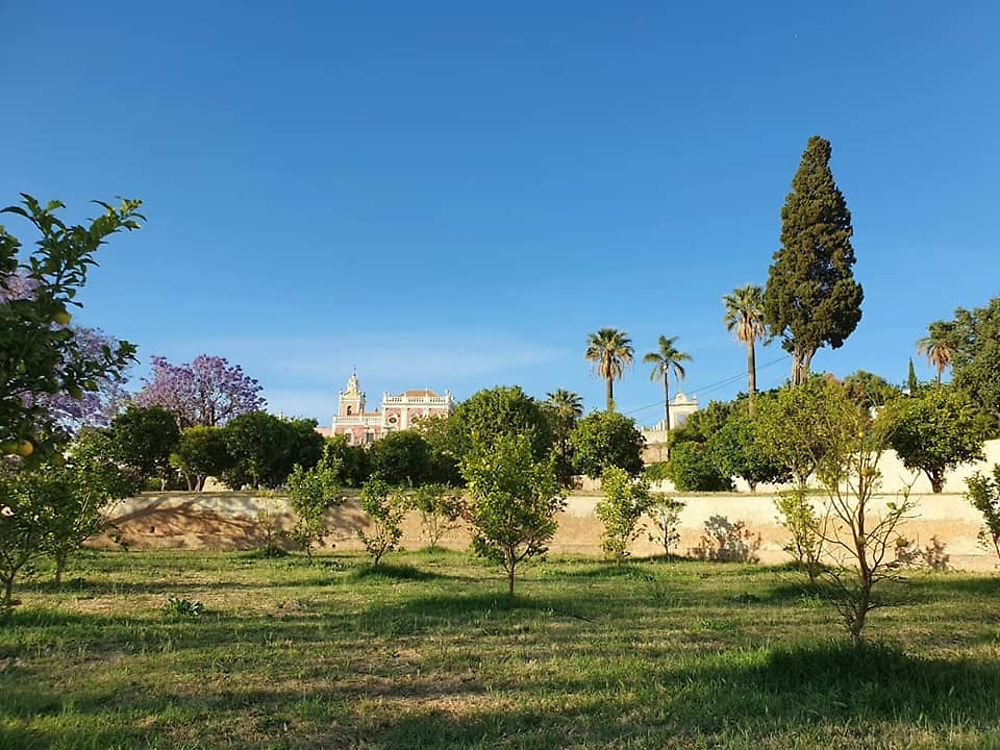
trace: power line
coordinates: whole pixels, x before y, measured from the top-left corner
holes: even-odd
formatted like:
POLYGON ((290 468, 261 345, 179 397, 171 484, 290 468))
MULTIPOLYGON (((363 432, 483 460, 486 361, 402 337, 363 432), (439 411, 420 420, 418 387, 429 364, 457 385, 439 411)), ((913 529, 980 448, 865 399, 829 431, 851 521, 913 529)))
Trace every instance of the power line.
MULTIPOLYGON (((709 384, 701 388, 696 388, 690 389, 692 393, 702 394, 713 392, 747 376, 745 371, 744 371, 737 374, 709 384)), ((626 416, 633 415, 655 407, 663 407, 663 401, 658 401, 651 404, 621 413, 626 416)), ((789 355, 785 354, 778 358, 761 365, 757 369, 758 371, 762 370, 789 359, 789 355)))

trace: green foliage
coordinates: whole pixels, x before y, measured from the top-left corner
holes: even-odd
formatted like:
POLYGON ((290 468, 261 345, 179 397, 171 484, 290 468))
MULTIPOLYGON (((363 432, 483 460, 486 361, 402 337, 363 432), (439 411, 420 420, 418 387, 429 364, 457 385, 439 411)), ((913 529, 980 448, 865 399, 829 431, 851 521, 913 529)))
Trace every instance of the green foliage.
POLYGON ((669 477, 678 491, 731 491, 733 487, 730 478, 719 472, 703 444, 684 440, 672 448, 669 464, 669 477))
POLYGON ((723 428, 738 405, 743 408, 740 401, 731 402, 711 401, 706 407, 693 413, 678 427, 671 432, 670 440, 671 450, 673 446, 683 442, 707 443, 713 435, 723 428))
POLYGON ((592 363, 596 374, 606 381, 606 411, 614 411, 614 394, 613 387, 614 381, 622 379, 625 371, 632 363, 634 350, 631 340, 626 332, 618 329, 606 327, 588 335, 587 347, 585 351, 585 358, 592 363))
POLYGON ((557 526, 555 516, 564 506, 551 460, 537 461, 529 435, 501 435, 490 445, 476 445, 463 462, 462 471, 467 483, 470 503, 467 513, 473 536, 473 547, 477 554, 500 564, 507 573, 509 594, 513 595, 516 568, 524 560, 544 554, 557 526))
POLYGON ((954 385, 968 392, 980 409, 1000 420, 1000 334, 1000 297, 993 297, 985 307, 971 309, 957 308, 953 321, 933 323, 930 328, 932 336, 936 334, 947 346, 954 385))
POLYGON ((131 405, 126 411, 116 416, 111 422, 109 429, 110 445, 114 459, 127 468, 139 479, 166 478, 171 471, 170 456, 177 449, 180 439, 180 433, 174 415, 159 407, 143 408, 131 405))
POLYGON ((577 394, 561 388, 549 394, 547 400, 541 404, 550 424, 550 429, 553 436, 553 450, 555 458, 555 469, 557 478, 562 486, 569 487, 573 480, 572 448, 570 442, 570 437, 583 413, 582 398, 577 394))
POLYGON ((392 485, 419 485, 429 480, 433 471, 431 463, 431 452, 429 444, 416 429, 388 433, 370 447, 369 452, 373 474, 392 485))
POLYGON ((740 476, 749 484, 751 492, 755 491, 758 483, 781 483, 787 481, 789 477, 788 468, 774 458, 767 449, 758 432, 757 421, 744 410, 734 410, 725 424, 707 441, 707 450, 711 463, 722 477, 740 476))
POLYGON ((573 464, 576 472, 595 478, 600 477, 608 467, 618 467, 633 475, 638 475, 643 469, 642 452, 646 442, 632 418, 611 411, 601 411, 592 413, 581 420, 570 436, 570 444, 573 455, 573 464))
POLYGON ((376 475, 364 484, 360 497, 360 505, 369 522, 368 529, 358 532, 372 561, 373 566, 378 566, 383 556, 387 553, 398 549, 399 541, 402 535, 401 523, 406 512, 406 497, 401 491, 394 491, 389 484, 376 475))
POLYGON ((805 490, 800 487, 779 494, 775 501, 780 523, 790 535, 788 541, 782 546, 783 550, 792 556, 800 568, 806 572, 811 582, 815 582, 823 567, 824 540, 827 518, 817 515, 805 490))
MULTIPOLYGON (((901 388, 890 383, 880 376, 863 370, 859 370, 844 379, 842 384, 849 399, 856 404, 864 408, 879 408, 888 404, 903 395, 901 388)), ((915 388, 910 393, 917 392, 915 388)))
POLYGON ((1000 558, 1000 465, 994 465, 992 480, 978 472, 972 477, 966 480, 968 489, 965 495, 966 499, 983 515, 984 525, 980 532, 980 542, 986 547, 992 546, 998 558, 1000 558))
POLYGON ((457 407, 455 416, 463 434, 462 457, 475 445, 489 447, 502 437, 524 434, 529 437, 533 455, 538 459, 546 457, 551 449, 552 437, 549 422, 540 404, 533 398, 525 394, 519 386, 507 387, 502 386, 479 391, 457 407))
POLYGON ((322 545, 329 531, 326 519, 327 510, 332 506, 342 502, 339 483, 339 460, 328 451, 314 468, 306 469, 299 465, 295 465, 286 482, 286 492, 289 503, 296 516, 296 522, 289 535, 293 542, 300 546, 311 559, 313 547, 322 545))
POLYGON ((908 395, 915 395, 919 389, 919 382, 915 370, 912 358, 908 359, 907 387, 908 395))
POLYGON ((643 474, 649 482, 656 482, 670 479, 670 473, 669 462, 657 462, 644 466, 643 474))
POLYGON ((357 488, 361 487, 371 474, 371 464, 369 455, 363 446, 350 444, 345 435, 335 435, 326 439, 322 461, 326 461, 331 469, 336 470, 336 480, 339 485, 347 487, 357 488))
POLYGON ((618 563, 622 563, 629 554, 629 546, 642 530, 638 524, 649 503, 649 482, 644 478, 634 479, 626 470, 609 465, 604 471, 601 478, 603 497, 597 502, 595 510, 597 516, 603 524, 602 548, 606 555, 618 563))
POLYGON ((925 472, 935 493, 942 492, 946 472, 960 464, 982 458, 983 427, 977 415, 977 408, 968 395, 954 387, 942 385, 923 390, 916 395, 899 401, 885 414, 892 424, 891 444, 907 468, 925 472))
POLYGON ((202 602, 189 600, 189 599, 171 596, 167 600, 163 607, 163 612, 168 618, 180 620, 187 619, 197 619, 202 617, 205 612, 205 608, 202 602))
POLYGON ((414 428, 425 438, 430 451, 431 481, 456 486, 464 484, 460 469, 461 460, 469 450, 470 440, 457 413, 453 413, 447 416, 434 416, 420 420, 414 428))
POLYGON ((798 387, 786 386, 775 393, 759 399, 755 422, 755 430, 766 451, 777 463, 787 467, 801 488, 805 486, 809 476, 815 471, 819 462, 830 448, 830 435, 826 428, 829 420, 819 418, 831 405, 847 398, 842 387, 827 377, 813 376, 798 387))
POLYGON ((182 430, 177 448, 170 458, 170 464, 185 477, 189 491, 201 491, 208 476, 220 477, 232 467, 232 460, 227 448, 224 431, 218 427, 196 426, 182 430))
POLYGON ((76 296, 85 284, 90 267, 96 265, 96 252, 113 233, 139 229, 145 217, 138 213, 142 201, 123 199, 118 206, 97 202, 104 212, 86 225, 67 225, 57 214, 65 205, 55 200, 43 205, 30 195, 22 194, 22 203, 0 211, 25 218, 40 234, 31 253, 23 256, 21 241, 0 225, 0 352, 5 353, 0 359, 0 444, 8 445, 31 441, 33 461, 39 461, 59 449, 66 436, 43 404, 44 398, 60 393, 79 400, 84 391, 97 391, 100 381, 119 378, 134 359, 135 347, 125 341, 88 353, 69 324, 69 307, 82 307, 76 296))
POLYGON ((420 514, 423 532, 430 548, 436 548, 442 536, 457 527, 457 523, 465 508, 462 491, 443 484, 427 484, 417 487, 408 495, 408 504, 420 514))
POLYGON ((862 286, 852 277, 855 256, 851 241, 853 231, 850 212, 830 170, 831 144, 817 135, 809 140, 782 211, 781 248, 775 253, 764 295, 765 321, 773 335, 783 337, 783 347, 793 355, 793 386, 805 381, 813 355, 821 347, 839 348, 861 320, 862 286))
POLYGON ((649 541, 661 545, 667 560, 671 559, 671 551, 680 541, 679 524, 680 515, 686 505, 683 501, 674 498, 666 494, 654 493, 650 497, 646 511, 653 526, 653 533, 649 533, 649 541))
POLYGON ((323 452, 324 440, 315 430, 315 421, 302 419, 296 420, 283 419, 264 412, 251 412, 232 419, 222 430, 227 450, 232 460, 232 466, 223 475, 224 482, 233 489, 239 489, 243 486, 273 488, 281 486, 297 463, 307 469, 315 466, 323 452))

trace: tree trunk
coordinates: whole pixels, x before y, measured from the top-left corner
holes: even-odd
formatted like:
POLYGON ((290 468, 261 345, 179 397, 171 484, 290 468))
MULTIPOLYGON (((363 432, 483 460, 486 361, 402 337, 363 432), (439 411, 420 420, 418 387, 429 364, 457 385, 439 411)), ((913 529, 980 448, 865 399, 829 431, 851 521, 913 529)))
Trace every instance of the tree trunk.
POLYGON ((748 407, 751 417, 754 413, 754 398, 756 391, 756 375, 755 352, 755 340, 752 336, 748 342, 748 399, 748 407))
POLYGON ((942 471, 924 470, 930 481, 933 493, 938 494, 943 491, 944 481, 944 476, 942 471))
POLYGON ((515 569, 512 564, 508 569, 508 592, 510 597, 514 597, 515 587, 515 569))
POLYGON ((613 379, 613 378, 609 376, 606 382, 606 408, 608 412, 614 411, 613 379))
POLYGON ((56 565, 54 575, 54 582, 57 587, 61 586, 63 573, 65 569, 67 561, 67 553, 58 553, 54 558, 56 565))
POLYGON ((669 376, 664 372, 664 387, 665 409, 666 452, 667 461, 670 457, 670 432, 671 428, 670 409, 669 376))
POLYGON ((4 593, 3 606, 8 607, 12 606, 12 594, 14 579, 13 573, 9 578, 4 579, 4 593))

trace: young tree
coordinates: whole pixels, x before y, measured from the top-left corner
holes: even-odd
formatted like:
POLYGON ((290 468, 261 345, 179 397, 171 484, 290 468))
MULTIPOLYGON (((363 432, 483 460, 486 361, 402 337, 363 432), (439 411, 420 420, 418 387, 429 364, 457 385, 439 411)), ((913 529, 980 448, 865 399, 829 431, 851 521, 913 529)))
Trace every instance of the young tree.
POLYGON ((427 539, 429 548, 436 549, 442 536, 457 527, 457 523, 465 508, 463 497, 461 491, 443 484, 426 484, 415 488, 408 497, 409 505, 420 513, 423 532, 427 539))
POLYGON ((564 506, 551 461, 536 461, 527 435, 499 437, 491 447, 477 445, 464 461, 462 467, 470 498, 467 515, 473 534, 473 546, 477 554, 500 564, 507 573, 509 594, 514 595, 516 569, 521 562, 543 554, 557 527, 555 516, 564 506))
POLYGON ((650 497, 647 513, 653 525, 654 533, 649 534, 649 541, 662 545, 665 559, 669 561, 671 557, 671 551, 680 541, 679 525, 680 515, 686 505, 683 501, 673 498, 666 494, 654 493, 650 497))
POLYGON ((762 287, 755 285, 746 285, 723 297, 723 303, 725 308, 724 323, 727 329, 737 340, 746 345, 747 351, 749 411, 753 414, 753 405, 756 392, 756 356, 755 347, 757 339, 764 337, 767 329, 764 321, 763 296, 762 287))
POLYGON ((612 328, 601 328, 597 332, 589 334, 585 358, 593 364, 596 374, 606 381, 606 411, 614 411, 614 394, 613 385, 615 380, 621 380, 625 371, 632 363, 634 350, 631 340, 626 332, 612 328))
POLYGON ((817 514, 805 490, 800 487, 779 494, 775 500, 775 505, 780 515, 778 519, 790 536, 789 540, 783 545, 783 549, 793 557, 800 569, 806 572, 811 583, 815 583, 823 567, 824 537, 828 530, 827 525, 828 519, 823 514, 817 514))
POLYGON ((407 430, 396 432, 392 432, 373 444, 369 450, 372 472, 391 485, 419 485, 429 480, 432 472, 430 447, 420 433, 414 430, 407 430))
POLYGON ((115 417, 108 428, 112 453, 115 460, 126 467, 141 481, 159 477, 163 486, 171 470, 170 457, 179 444, 180 434, 176 421, 171 413, 159 407, 143 408, 132 405, 124 412, 115 417))
POLYGON ((914 514, 915 503, 906 489, 893 501, 885 502, 881 508, 875 499, 882 484, 878 464, 881 454, 888 447, 892 426, 883 414, 873 420, 868 411, 851 402, 841 388, 827 392, 826 399, 811 417, 816 426, 804 430, 801 422, 790 423, 786 428, 807 444, 817 430, 826 436, 816 457, 817 473, 827 497, 826 515, 831 521, 819 534, 833 564, 824 569, 822 576, 829 582, 831 596, 855 648, 861 647, 868 613, 890 603, 879 593, 885 582, 899 580, 904 561, 893 555, 901 540, 900 525, 914 514))
POLYGON ((0 582, 5 587, 0 607, 7 608, 13 606, 13 588, 17 576, 36 559, 46 554, 43 544, 54 517, 55 510, 48 502, 52 494, 48 487, 46 473, 42 471, 22 471, 5 461, 0 467, 0 582))
POLYGON ((617 563, 621 563, 629 554, 629 546, 642 530, 638 523, 649 505, 649 482, 644 477, 634 478, 626 471, 610 465, 602 474, 602 487, 603 497, 598 502, 595 509, 596 514, 603 524, 602 547, 606 555, 617 563))
POLYGON ((576 472, 595 478, 601 477, 607 467, 618 467, 633 475, 638 475, 643 469, 642 452, 646 443, 633 419, 611 411, 592 412, 579 422, 576 429, 571 433, 569 441, 573 455, 573 464, 576 472))
POLYGON ((363 486, 360 497, 360 504, 370 523, 369 529, 358 532, 372 561, 373 566, 378 566, 383 556, 387 553, 398 549, 399 541, 402 535, 401 523, 405 513, 405 498, 401 492, 394 492, 388 483, 375 475, 363 486))
POLYGON ((658 342, 658 348, 654 351, 647 353, 643 358, 644 363, 654 365, 650 375, 650 381, 662 381, 664 389, 664 424, 667 435, 668 452, 669 456, 669 435, 671 427, 669 406, 670 402, 669 380, 671 373, 678 382, 684 379, 686 373, 682 363, 692 361, 690 354, 678 350, 675 343, 678 337, 670 338, 660 335, 658 342))
POLYGON ((861 320, 862 287, 852 276, 855 256, 851 241, 853 231, 850 212, 829 168, 831 149, 829 141, 814 135, 809 141, 782 211, 781 248, 775 253, 764 295, 764 317, 770 331, 783 339, 783 346, 793 358, 792 385, 800 385, 806 381, 813 356, 820 347, 839 348, 861 320))
POLYGON ((891 444, 907 469, 923 471, 930 481, 934 494, 943 491, 946 472, 963 463, 982 459, 983 428, 978 418, 976 407, 967 394, 949 385, 939 385, 895 403, 886 416, 892 420, 891 444))
POLYGON ((311 561, 314 547, 321 546, 329 532, 326 516, 328 509, 342 502, 335 459, 321 461, 313 468, 305 469, 297 463, 286 481, 286 490, 289 503, 296 516, 296 522, 290 533, 290 538, 303 549, 311 561))
POLYGON ((225 435, 221 427, 196 426, 182 430, 177 448, 170 458, 171 465, 184 476, 189 491, 202 491, 206 480, 209 476, 220 477, 232 467, 233 462, 226 445, 225 435))
POLYGON ((583 413, 582 398, 577 394, 561 388, 548 394, 543 406, 550 420, 554 443, 555 465, 557 477, 564 487, 571 486, 573 471, 570 437, 583 413))
POLYGON ((984 516, 984 525, 979 534, 981 544, 988 549, 991 544, 997 556, 1000 559, 1000 465, 994 465, 992 480, 978 472, 972 477, 966 480, 968 489, 964 497, 984 516))
POLYGON ((159 406, 173 413, 181 427, 202 426, 222 426, 235 417, 262 410, 266 404, 260 394, 262 387, 256 380, 247 376, 239 365, 230 365, 226 358, 201 354, 188 364, 174 365, 158 355, 152 358, 152 377, 135 397, 135 402, 142 406, 159 406))
POLYGON ((134 358, 135 347, 125 342, 110 342, 95 349, 88 346, 85 338, 69 327, 71 307, 82 307, 76 296, 85 284, 90 267, 96 265, 96 252, 113 233, 139 229, 144 219, 138 211, 142 201, 125 199, 117 206, 98 202, 105 212, 85 225, 67 225, 57 214, 65 206, 56 200, 43 205, 30 195, 22 194, 22 204, 0 211, 27 219, 39 234, 34 252, 21 256, 21 242, 0 225, 0 391, 0 452, 39 460, 60 449, 67 436, 60 424, 61 416, 50 409, 51 402, 59 393, 78 401, 86 393, 97 391, 102 380, 119 378, 134 358))

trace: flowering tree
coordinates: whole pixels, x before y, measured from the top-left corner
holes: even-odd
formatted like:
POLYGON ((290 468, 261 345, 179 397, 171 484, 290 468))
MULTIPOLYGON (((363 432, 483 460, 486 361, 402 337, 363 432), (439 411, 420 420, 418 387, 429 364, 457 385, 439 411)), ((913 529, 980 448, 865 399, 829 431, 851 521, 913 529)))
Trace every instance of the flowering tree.
POLYGON ((220 426, 237 416, 258 411, 264 407, 266 401, 259 395, 262 388, 258 381, 246 375, 239 365, 230 365, 224 357, 198 355, 190 364, 173 365, 160 355, 152 357, 152 377, 133 400, 142 407, 160 406, 174 414, 182 428, 197 426, 220 426))
MULTIPOLYGON (((87 427, 106 427, 114 415, 126 401, 127 395, 124 385, 127 378, 124 370, 116 370, 94 379, 97 389, 90 391, 83 391, 78 399, 67 393, 39 394, 36 400, 43 407, 52 421, 74 434, 87 427)), ((73 332, 79 352, 88 359, 98 359, 106 347, 113 351, 120 346, 120 342, 99 329, 73 327, 73 332)))

